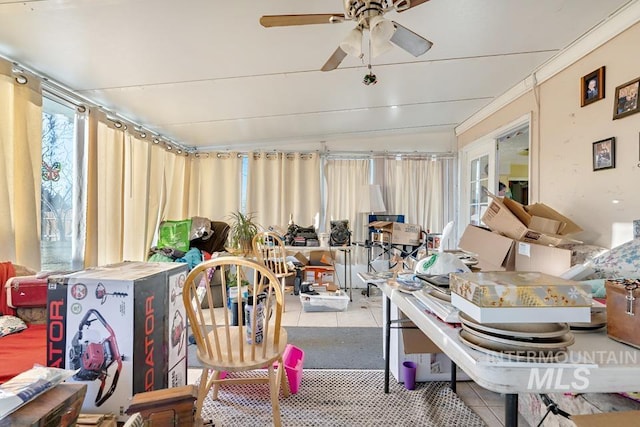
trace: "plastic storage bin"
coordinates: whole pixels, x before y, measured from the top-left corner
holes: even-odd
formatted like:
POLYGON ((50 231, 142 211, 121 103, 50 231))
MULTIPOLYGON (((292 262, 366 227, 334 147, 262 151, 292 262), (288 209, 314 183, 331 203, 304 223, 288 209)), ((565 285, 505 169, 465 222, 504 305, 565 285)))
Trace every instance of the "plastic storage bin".
POLYGON ((318 295, 312 295, 301 293, 300 298, 304 312, 320 312, 343 311, 347 309, 349 297, 340 291, 335 292, 323 292, 318 295))

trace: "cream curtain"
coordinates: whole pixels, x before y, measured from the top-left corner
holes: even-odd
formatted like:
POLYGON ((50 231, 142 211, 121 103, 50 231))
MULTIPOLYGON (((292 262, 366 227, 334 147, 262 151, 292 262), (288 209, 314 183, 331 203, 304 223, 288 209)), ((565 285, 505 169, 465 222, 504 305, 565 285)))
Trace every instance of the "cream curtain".
POLYGON ((146 226, 147 250, 156 243, 158 226, 162 220, 164 206, 167 196, 167 190, 166 183, 164 179, 165 171, 165 164, 168 154, 164 147, 154 144, 149 144, 149 175, 147 216, 148 220, 146 226))
POLYGON ((165 157, 164 166, 164 184, 166 188, 166 196, 161 216, 162 220, 181 220, 189 218, 188 205, 190 178, 190 165, 191 159, 185 156, 177 155, 171 152, 166 152, 164 156, 165 157))
POLYGON ((123 229, 123 259, 133 261, 143 261, 147 259, 148 251, 151 246, 157 224, 156 220, 162 188, 159 184, 152 187, 150 178, 151 170, 151 144, 131 133, 125 133, 124 146, 124 160, 123 229))
POLYGON ((142 261, 147 259, 148 251, 153 244, 159 223, 163 219, 187 219, 187 191, 189 184, 189 166, 187 157, 177 155, 132 133, 119 129, 100 111, 90 110, 87 128, 87 188, 86 241, 84 261, 85 267, 101 265, 123 261, 142 261))
POLYGON ((87 221, 87 196, 86 192, 88 179, 87 170, 88 146, 87 142, 89 137, 89 109, 82 112, 76 110, 75 117, 75 124, 73 165, 76 175, 73 184, 73 195, 72 202, 73 206, 72 231, 72 250, 71 254, 72 258, 71 266, 72 270, 80 270, 84 268, 84 258, 86 251, 87 221))
POLYGON ((285 230, 291 216, 296 224, 303 226, 314 225, 320 213, 321 206, 320 187, 320 160, 318 154, 282 153, 249 153, 248 158, 247 189, 247 212, 255 214, 256 221, 265 228, 272 226, 280 227, 285 230))
POLYGON ((99 112, 97 110, 89 109, 86 120, 86 163, 87 167, 86 176, 86 210, 85 227, 86 233, 85 237, 84 258, 84 267, 97 266, 98 262, 99 231, 98 222, 98 135, 99 112))
POLYGON ((419 159, 403 159, 399 160, 385 159, 385 188, 383 192, 385 196, 385 205, 389 213, 405 215, 405 222, 421 225, 425 231, 442 232, 444 217, 443 160, 419 159))
POLYGON ((367 231, 368 216, 358 206, 363 185, 369 184, 370 170, 370 160, 350 160, 328 159, 325 166, 326 192, 326 204, 327 208, 325 229, 330 232, 330 220, 348 219, 352 235, 352 241, 364 241, 367 231))
POLYGON ((191 160, 191 184, 189 190, 189 210, 190 216, 201 216, 216 221, 228 221, 230 213, 239 210, 241 205, 241 182, 242 158, 236 153, 207 153, 191 160))
POLYGON ((0 58, 0 243, 0 261, 11 261, 39 271, 41 265, 40 250, 41 174, 42 156, 42 101, 40 80, 29 74, 27 84, 18 84, 12 71, 12 64, 0 58))
POLYGON ((94 167, 97 171, 97 212, 97 265, 102 265, 123 261, 124 209, 123 197, 124 185, 124 177, 123 170, 125 162, 125 135, 123 131, 115 128, 109 123, 100 120, 97 126, 97 163, 94 167))

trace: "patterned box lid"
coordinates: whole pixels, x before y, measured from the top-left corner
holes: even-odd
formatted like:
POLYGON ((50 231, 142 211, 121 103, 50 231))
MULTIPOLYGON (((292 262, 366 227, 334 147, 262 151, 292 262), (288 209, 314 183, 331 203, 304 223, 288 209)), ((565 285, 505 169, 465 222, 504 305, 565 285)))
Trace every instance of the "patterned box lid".
POLYGON ((590 285, 536 272, 481 272, 477 273, 450 273, 450 290, 478 306, 485 307, 586 307, 592 305, 592 294, 590 285))

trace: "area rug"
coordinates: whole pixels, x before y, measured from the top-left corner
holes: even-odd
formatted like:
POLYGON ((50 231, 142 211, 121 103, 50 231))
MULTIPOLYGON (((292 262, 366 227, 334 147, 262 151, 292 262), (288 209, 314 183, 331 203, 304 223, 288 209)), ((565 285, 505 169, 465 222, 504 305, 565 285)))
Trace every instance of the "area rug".
MULTIPOLYGON (((305 351, 304 369, 364 369, 375 370, 384 369, 382 329, 378 327, 342 327, 338 328, 324 327, 286 327, 289 343, 305 351)), ((193 368, 202 367, 195 355, 195 345, 188 345, 188 366, 193 368)))
MULTIPOLYGON (((448 387, 447 382, 435 382, 419 383, 413 391, 405 389, 403 385, 391 381, 389 394, 384 394, 384 372, 377 370, 309 370, 305 369, 299 391, 286 398, 280 397, 281 420, 284 426, 407 426, 441 427, 452 426, 479 427, 487 425, 448 387)), ((218 401, 211 400, 210 394, 205 400, 202 415, 205 420, 209 420, 216 426, 272 426, 272 412, 267 384, 254 385, 226 385, 219 390, 218 401)))

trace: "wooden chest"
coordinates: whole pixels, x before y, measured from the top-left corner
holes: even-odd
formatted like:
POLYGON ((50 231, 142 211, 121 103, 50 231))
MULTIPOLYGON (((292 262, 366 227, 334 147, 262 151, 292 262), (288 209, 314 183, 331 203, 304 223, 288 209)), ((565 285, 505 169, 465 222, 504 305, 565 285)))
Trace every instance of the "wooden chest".
POLYGON ((150 426, 179 426, 190 427, 195 425, 195 402, 197 398, 197 388, 191 384, 186 386, 170 388, 135 394, 126 413, 130 415, 139 412, 150 426))
POLYGON ((66 427, 75 425, 88 387, 84 384, 70 383, 62 383, 37 397, 33 400, 9 415, 0 422, 1 427, 9 426, 14 427, 30 426, 37 427, 66 427))
POLYGON ((607 280, 605 283, 607 303, 607 333, 609 337, 629 345, 640 348, 640 335, 638 331, 640 328, 640 280, 636 279, 617 279, 615 280, 607 280))

